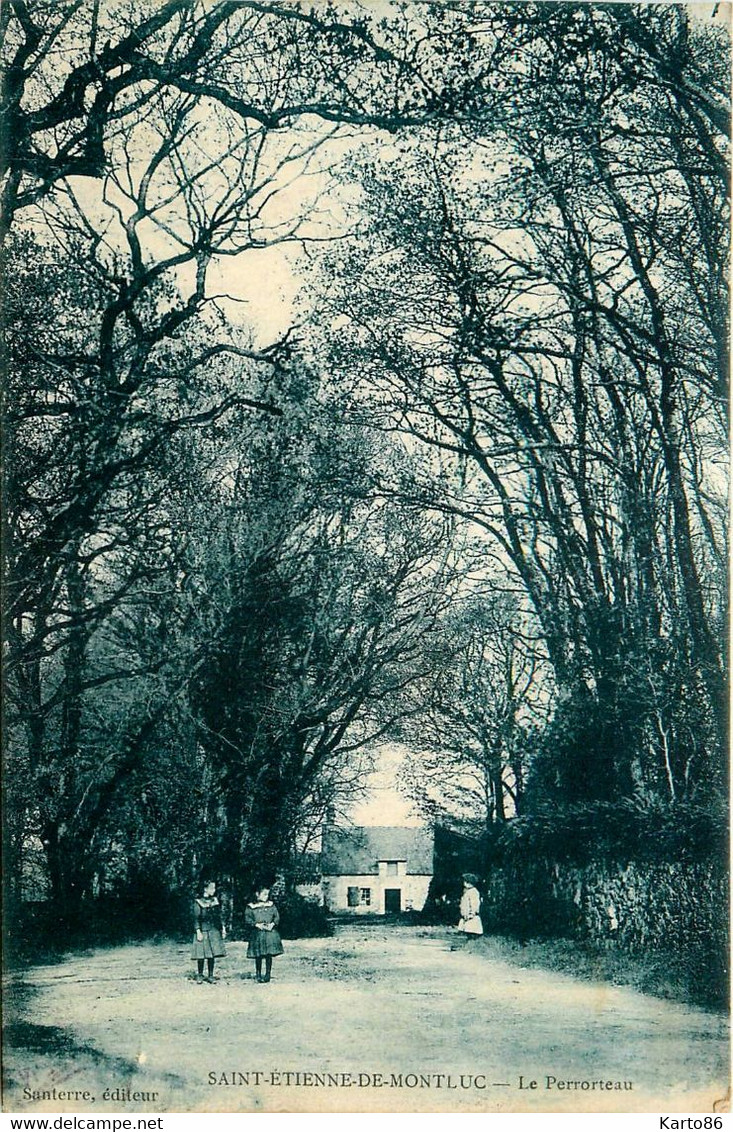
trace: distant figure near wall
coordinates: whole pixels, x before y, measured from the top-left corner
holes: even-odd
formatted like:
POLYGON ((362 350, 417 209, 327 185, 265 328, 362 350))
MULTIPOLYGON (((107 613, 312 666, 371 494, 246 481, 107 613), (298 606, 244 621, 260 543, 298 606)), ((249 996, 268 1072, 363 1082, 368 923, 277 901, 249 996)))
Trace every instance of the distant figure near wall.
POLYGON ((481 898, 477 887, 478 879, 474 874, 466 873, 463 877, 463 891, 460 902, 460 920, 456 928, 466 936, 466 942, 481 937, 484 931, 480 914, 481 898))

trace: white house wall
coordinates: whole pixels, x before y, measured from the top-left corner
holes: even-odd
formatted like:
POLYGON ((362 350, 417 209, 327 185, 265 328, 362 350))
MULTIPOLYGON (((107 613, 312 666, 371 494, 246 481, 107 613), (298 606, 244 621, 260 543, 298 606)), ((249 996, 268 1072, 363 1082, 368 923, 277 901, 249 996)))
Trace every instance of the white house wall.
POLYGON ((295 888, 296 893, 310 903, 322 904, 322 884, 318 882, 311 883, 297 884, 295 888))
POLYGON ((407 875, 403 874, 398 876, 374 875, 332 876, 323 878, 324 905, 332 912, 348 912, 358 916, 365 915, 384 914, 385 909, 384 889, 399 889, 401 893, 401 911, 422 910, 427 898, 431 875, 407 875), (348 890, 351 886, 371 890, 371 903, 367 905, 360 904, 355 907, 348 907, 348 890))

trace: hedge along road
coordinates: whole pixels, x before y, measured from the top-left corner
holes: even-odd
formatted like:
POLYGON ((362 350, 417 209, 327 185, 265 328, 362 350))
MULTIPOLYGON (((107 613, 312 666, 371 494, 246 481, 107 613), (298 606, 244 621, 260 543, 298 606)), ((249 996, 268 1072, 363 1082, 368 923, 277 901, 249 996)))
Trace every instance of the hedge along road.
POLYGON ((257 985, 244 942, 228 942, 228 956, 218 963, 219 982, 197 985, 191 978, 190 944, 168 942, 123 946, 70 956, 53 966, 35 966, 12 978, 7 992, 4 1111, 135 1112, 198 1111, 556 1111, 707 1112, 725 1110, 728 1081, 727 1025, 723 1016, 631 991, 496 959, 489 939, 454 952, 446 929, 357 924, 339 927, 333 939, 285 941, 286 954, 275 960, 271 984, 257 985))

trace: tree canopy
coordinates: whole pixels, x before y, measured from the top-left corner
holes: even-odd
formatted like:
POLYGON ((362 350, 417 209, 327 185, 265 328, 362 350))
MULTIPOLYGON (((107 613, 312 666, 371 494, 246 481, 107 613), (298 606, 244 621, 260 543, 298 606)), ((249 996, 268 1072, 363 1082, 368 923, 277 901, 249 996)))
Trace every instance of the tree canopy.
POLYGON ((672 4, 427 3, 368 5, 176 0, 10 0, 0 15, 5 71, 1 117, 4 352, 4 527, 6 855, 16 897, 24 892, 24 861, 41 844, 53 897, 71 903, 142 882, 183 889, 204 864, 249 883, 278 873, 330 803, 359 793, 374 744, 392 739, 410 746, 407 789, 428 816, 466 814, 486 826, 556 804, 700 803, 726 791, 728 44, 722 21, 672 4), (294 275, 303 288, 296 302, 256 318, 253 299, 294 275))

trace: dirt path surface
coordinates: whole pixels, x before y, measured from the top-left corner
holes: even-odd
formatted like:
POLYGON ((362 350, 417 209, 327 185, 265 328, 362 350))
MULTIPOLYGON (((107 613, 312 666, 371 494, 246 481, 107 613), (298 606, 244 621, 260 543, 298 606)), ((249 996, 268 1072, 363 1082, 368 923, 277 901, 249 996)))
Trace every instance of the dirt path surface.
POLYGON ((168 943, 118 947, 70 957, 53 966, 37 966, 14 978, 7 988, 4 1111, 134 1112, 237 1111, 553 1111, 710 1112, 723 1106, 728 1087, 727 1023, 718 1015, 653 998, 627 989, 585 982, 553 972, 526 969, 491 957, 491 941, 481 941, 474 951, 451 951, 449 933, 441 929, 348 925, 329 940, 286 941, 286 954, 275 962, 271 984, 256 985, 243 942, 230 942, 218 983, 198 985, 190 978, 189 945, 168 943))

